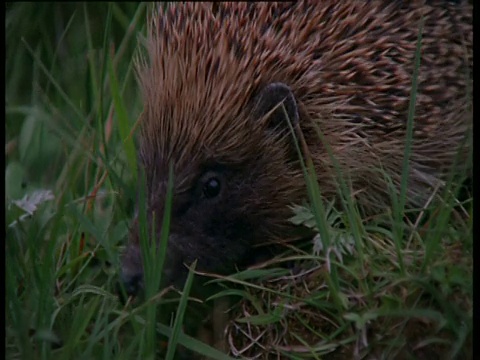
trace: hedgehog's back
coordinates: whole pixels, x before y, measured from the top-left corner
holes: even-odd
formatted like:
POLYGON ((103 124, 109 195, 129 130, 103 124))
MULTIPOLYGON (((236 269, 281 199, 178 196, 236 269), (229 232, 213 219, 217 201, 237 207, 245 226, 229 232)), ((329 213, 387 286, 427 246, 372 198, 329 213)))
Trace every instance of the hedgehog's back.
MULTIPOLYGON (((372 178, 371 168, 380 166, 392 176, 394 183, 398 183, 401 171, 416 47, 421 21, 423 17, 422 56, 419 69, 413 144, 410 196, 423 198, 425 186, 435 186, 450 167, 471 126, 471 109, 467 95, 471 88, 472 50, 471 6, 465 3, 455 5, 445 1, 386 2, 382 1, 312 1, 292 3, 197 3, 176 4, 166 11, 155 15, 151 26, 149 47, 150 65, 143 70, 142 80, 145 96, 144 141, 164 153, 175 154, 188 162, 199 150, 188 146, 179 150, 179 138, 215 150, 222 133, 222 139, 248 137, 248 121, 237 121, 242 116, 247 117, 252 98, 261 89, 272 82, 283 82, 291 88, 300 106, 305 110, 300 120, 320 172, 328 175, 330 161, 309 121, 313 121, 325 135, 340 162, 358 178, 358 186, 380 190, 385 184, 372 178)), ((335 187, 326 181, 324 193, 334 192, 335 187)))

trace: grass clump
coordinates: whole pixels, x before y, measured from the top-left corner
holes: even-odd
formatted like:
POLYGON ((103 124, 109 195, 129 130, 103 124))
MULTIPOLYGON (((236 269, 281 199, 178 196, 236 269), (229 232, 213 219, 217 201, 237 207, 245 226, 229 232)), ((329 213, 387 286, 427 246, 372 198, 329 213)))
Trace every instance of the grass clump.
POLYGON ((149 245, 146 274, 149 279, 145 298, 135 304, 123 304, 117 294, 119 259, 127 238, 135 201, 145 199, 138 195, 134 128, 142 105, 133 70, 133 59, 138 47, 137 36, 145 33, 146 13, 150 6, 144 3, 100 4, 87 3, 65 4, 11 3, 6 6, 6 40, 7 46, 6 69, 6 247, 6 357, 10 359, 25 359, 78 358, 93 359, 172 358, 188 349, 212 358, 224 359, 228 357, 184 333, 186 308, 191 306, 190 286, 193 272, 181 294, 159 290, 161 261, 166 251, 160 246, 155 253, 149 245), (171 308, 180 303, 180 311, 175 312, 171 308))

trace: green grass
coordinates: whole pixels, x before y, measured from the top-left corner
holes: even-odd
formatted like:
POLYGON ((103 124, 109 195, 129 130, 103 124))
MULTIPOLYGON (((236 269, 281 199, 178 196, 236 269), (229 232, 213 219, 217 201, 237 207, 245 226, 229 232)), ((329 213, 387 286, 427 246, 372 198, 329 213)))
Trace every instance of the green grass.
POLYGON ((179 350, 178 344, 218 359, 227 357, 182 333, 184 311, 180 311, 170 322, 172 303, 179 302, 181 310, 189 305, 189 282, 181 295, 166 296, 158 291, 164 247, 148 252, 146 274, 147 282, 145 302, 123 306, 116 294, 120 255, 126 240, 137 192, 135 138, 131 133, 142 105, 133 70, 133 56, 137 50, 137 35, 145 32, 146 4, 129 3, 115 4, 25 4, 7 4, 6 29, 7 49, 6 72, 6 222, 7 226, 6 251, 6 352, 7 358, 35 359, 70 358, 153 358, 164 351, 170 359, 179 350), (165 340, 171 336, 170 346, 165 347, 165 340))
MULTIPOLYGON (((6 280, 6 358, 11 359, 129 359, 189 357, 186 348, 216 359, 228 358, 200 340, 203 332, 193 332, 210 313, 210 324, 216 337, 225 324, 230 355, 243 357, 259 354, 295 359, 342 358, 371 355, 380 358, 472 358, 472 198, 456 203, 457 186, 452 177, 432 209, 405 212, 405 180, 399 196, 392 190, 392 211, 381 220, 363 220, 348 194, 348 181, 339 174, 342 208, 323 202, 308 156, 304 159, 306 179, 311 195, 309 205, 294 207, 291 221, 316 229, 319 235, 312 241, 291 246, 284 254, 254 268, 226 276, 211 276, 218 289, 206 302, 193 297, 194 264, 182 292, 159 289, 168 227, 164 226, 159 245, 146 250, 146 297, 123 305, 116 292, 120 253, 125 245, 137 195, 141 204, 145 201, 136 172, 135 137, 131 134, 143 106, 134 76, 133 56, 137 50, 137 35, 145 33, 145 15, 149 5, 144 3, 6 4, 6 164, 5 168, 6 280), (221 301, 227 299, 228 319, 222 321, 221 301), (294 264, 294 273, 286 264, 294 264)), ((140 223, 145 225, 145 212, 140 211, 140 223)), ((142 232, 142 243, 147 244, 148 233, 142 232)), ((409 125, 414 121, 413 100, 409 125)), ((165 211, 165 225, 169 222, 169 211, 165 211)))

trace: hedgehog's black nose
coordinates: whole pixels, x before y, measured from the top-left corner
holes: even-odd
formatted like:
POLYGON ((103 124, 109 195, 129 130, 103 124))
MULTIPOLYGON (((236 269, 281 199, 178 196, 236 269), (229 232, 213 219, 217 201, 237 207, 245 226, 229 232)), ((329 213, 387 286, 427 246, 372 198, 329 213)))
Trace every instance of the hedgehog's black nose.
POLYGON ((143 274, 141 273, 127 274, 122 271, 120 278, 120 282, 118 292, 123 302, 127 302, 126 301, 129 296, 137 296, 143 288, 143 274))

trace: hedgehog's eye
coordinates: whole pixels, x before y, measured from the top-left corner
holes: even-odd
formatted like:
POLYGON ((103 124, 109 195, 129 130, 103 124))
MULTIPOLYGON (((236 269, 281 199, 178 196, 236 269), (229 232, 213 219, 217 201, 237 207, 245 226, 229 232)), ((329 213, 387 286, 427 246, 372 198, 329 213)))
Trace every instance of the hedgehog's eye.
POLYGON ((220 193, 221 187, 220 180, 216 177, 210 177, 204 182, 203 189, 203 193, 206 198, 212 198, 216 197, 220 193))

